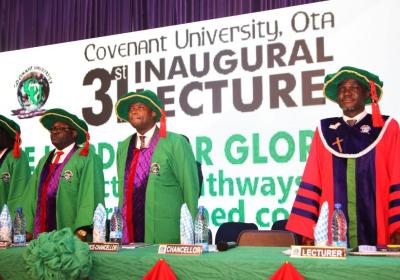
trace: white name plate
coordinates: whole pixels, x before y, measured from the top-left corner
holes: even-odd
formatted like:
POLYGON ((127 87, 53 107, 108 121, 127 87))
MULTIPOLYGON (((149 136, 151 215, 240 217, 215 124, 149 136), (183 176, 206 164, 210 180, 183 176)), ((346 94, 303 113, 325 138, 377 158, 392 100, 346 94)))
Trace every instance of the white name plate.
POLYGON ((201 255, 203 250, 203 246, 201 245, 196 245, 176 244, 159 244, 158 254, 162 254, 181 255, 197 255, 195 256, 201 255))
POLYGON ((119 243, 109 242, 103 242, 99 243, 89 243, 89 249, 90 251, 109 252, 118 252, 120 248, 120 247, 119 243))
POLYGON ((301 258, 310 258, 331 259, 346 259, 347 253, 347 248, 345 247, 338 247, 318 246, 291 246, 291 252, 290 256, 292 257, 301 258))

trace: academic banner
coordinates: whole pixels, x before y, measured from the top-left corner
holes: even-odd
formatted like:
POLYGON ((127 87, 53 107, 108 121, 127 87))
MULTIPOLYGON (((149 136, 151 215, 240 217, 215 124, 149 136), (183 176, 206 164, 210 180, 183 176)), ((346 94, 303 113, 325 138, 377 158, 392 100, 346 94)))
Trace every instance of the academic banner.
POLYGON ((382 1, 332 1, 318 3, 143 31, 9 52, 0 53, 1 96, 0 113, 14 119, 21 125, 24 150, 28 153, 32 169, 45 152, 52 149, 49 134, 39 123, 39 116, 46 110, 57 107, 63 108, 85 119, 89 126, 92 144, 102 159, 106 182, 106 201, 108 213, 117 202, 116 149, 118 143, 135 131, 130 125, 117 120, 114 108, 117 98, 129 91, 150 89, 156 92, 165 105, 168 130, 186 135, 190 139, 196 159, 202 163, 204 181, 199 204, 206 207, 212 230, 227 221, 255 222, 262 229, 269 229, 274 221, 288 217, 301 177, 315 127, 320 118, 340 115, 341 111, 337 104, 325 100, 322 91, 324 76, 346 65, 362 68, 378 74, 384 82, 381 111, 398 119, 398 73, 400 41, 399 17, 392 11, 400 11, 400 2, 394 0, 382 1))

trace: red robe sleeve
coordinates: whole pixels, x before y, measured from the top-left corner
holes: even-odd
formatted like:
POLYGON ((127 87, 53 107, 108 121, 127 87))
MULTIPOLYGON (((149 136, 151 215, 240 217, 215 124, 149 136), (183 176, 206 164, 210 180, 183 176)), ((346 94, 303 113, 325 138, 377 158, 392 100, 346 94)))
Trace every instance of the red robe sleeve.
MULTIPOLYGON (((398 123, 393 119, 389 125, 387 129, 387 142, 385 142, 385 147, 389 150, 385 152, 388 154, 388 159, 387 166, 390 180, 389 185, 388 206, 389 208, 388 213, 389 237, 396 231, 400 231, 400 131, 398 123)), ((377 161, 377 165, 379 164, 377 161)))
POLYGON ((326 151, 321 140, 318 129, 317 129, 314 135, 300 186, 298 190, 286 228, 288 230, 294 232, 310 239, 314 239, 314 227, 318 219, 320 207, 322 203, 323 197, 322 191, 324 187, 331 187, 333 181, 332 176, 332 165, 331 154, 326 151))

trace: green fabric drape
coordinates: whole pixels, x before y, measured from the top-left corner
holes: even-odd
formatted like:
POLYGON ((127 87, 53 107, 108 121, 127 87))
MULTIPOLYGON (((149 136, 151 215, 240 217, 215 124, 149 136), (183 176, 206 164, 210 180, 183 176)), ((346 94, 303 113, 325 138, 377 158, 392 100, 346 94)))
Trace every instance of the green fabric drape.
POLYGON ((356 167, 356 159, 350 158, 347 162, 347 184, 348 212, 349 222, 348 220, 349 243, 351 248, 356 247, 358 243, 357 240, 357 226, 356 203, 356 175, 355 171, 356 167))

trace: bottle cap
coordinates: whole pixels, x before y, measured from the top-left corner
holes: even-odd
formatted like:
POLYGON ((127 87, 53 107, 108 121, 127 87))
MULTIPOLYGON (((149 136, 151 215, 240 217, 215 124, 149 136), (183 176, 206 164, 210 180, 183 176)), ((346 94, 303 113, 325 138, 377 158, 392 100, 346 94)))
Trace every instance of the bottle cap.
POLYGON ((335 203, 334 206, 335 209, 338 209, 342 207, 341 203, 335 203))
POLYGON ((198 210, 199 215, 201 212, 201 214, 205 213, 205 207, 204 206, 200 206, 199 205, 198 210))

